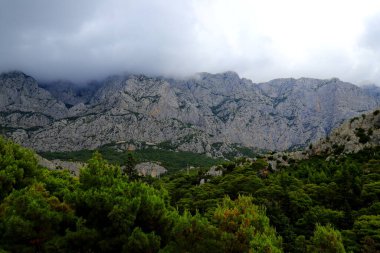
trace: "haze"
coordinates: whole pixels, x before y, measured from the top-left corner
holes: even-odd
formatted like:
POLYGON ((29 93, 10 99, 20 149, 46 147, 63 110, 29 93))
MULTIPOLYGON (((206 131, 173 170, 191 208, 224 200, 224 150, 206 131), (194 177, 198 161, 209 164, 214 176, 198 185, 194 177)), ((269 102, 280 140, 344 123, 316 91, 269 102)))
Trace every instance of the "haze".
POLYGON ((374 0, 349 1, 331 0, 306 1, 298 0, 280 1, 224 0, 193 0, 189 1, 167 0, 146 0, 132 1, 112 0, 108 1, 92 0, 33 0, 0 0, 0 72, 12 70, 21 70, 41 80, 67 79, 76 82, 85 82, 89 80, 103 78, 108 75, 128 72, 179 77, 184 77, 199 72, 219 72, 230 70, 238 72, 240 76, 250 78, 256 83, 280 77, 303 77, 328 78, 335 77, 358 84, 380 83, 380 1, 374 0))

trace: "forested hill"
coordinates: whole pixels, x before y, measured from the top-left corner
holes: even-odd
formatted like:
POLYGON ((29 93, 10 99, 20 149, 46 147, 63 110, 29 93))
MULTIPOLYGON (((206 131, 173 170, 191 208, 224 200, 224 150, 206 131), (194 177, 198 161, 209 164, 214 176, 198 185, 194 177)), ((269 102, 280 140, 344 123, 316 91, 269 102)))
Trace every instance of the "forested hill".
POLYGON ((260 157, 256 160, 241 158, 221 164, 217 169, 221 171, 221 176, 211 176, 208 170, 199 169, 169 175, 160 179, 138 177, 133 171, 122 172, 118 166, 112 165, 103 159, 99 153, 95 153, 78 177, 73 177, 68 171, 44 169, 38 165, 34 153, 0 137, 0 252, 253 252, 378 252, 380 248, 380 146, 364 149, 354 154, 343 154, 327 160, 325 156, 315 156, 303 161, 291 161, 289 166, 273 171, 264 159, 260 157))
MULTIPOLYGON (((166 189, 158 182, 145 183, 143 179, 133 178, 123 174, 119 167, 109 164, 97 153, 88 161, 88 165, 82 169, 79 178, 72 177, 67 171, 51 171, 38 166, 34 153, 0 137, 0 252, 159 252, 247 252, 251 250, 258 252, 282 252, 282 239, 271 226, 263 208, 253 204, 252 197, 242 196, 232 199, 226 196, 214 210, 211 218, 199 213, 193 215, 189 211, 181 212, 170 203, 171 197, 166 189)), ((327 228, 329 232, 336 233, 332 228, 327 228)))

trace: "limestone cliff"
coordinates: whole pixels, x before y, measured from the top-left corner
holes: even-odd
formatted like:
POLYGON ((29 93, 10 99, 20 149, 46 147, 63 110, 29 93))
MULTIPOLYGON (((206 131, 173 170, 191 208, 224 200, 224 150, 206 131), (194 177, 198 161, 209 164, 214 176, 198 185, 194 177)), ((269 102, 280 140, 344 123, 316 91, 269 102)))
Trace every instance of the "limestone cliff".
POLYGON ((20 72, 11 72, 0 75, 0 124, 2 132, 23 145, 39 151, 58 151, 92 149, 110 143, 150 143, 177 150, 190 151, 218 156, 225 152, 230 152, 236 145, 253 148, 273 150, 285 150, 291 148, 302 147, 325 136, 346 119, 362 114, 379 106, 380 98, 369 91, 335 78, 324 80, 306 78, 296 79, 278 79, 265 83, 255 84, 233 72, 217 74, 201 73, 184 80, 178 80, 167 78, 149 77, 142 75, 112 76, 99 83, 79 88, 70 84, 45 84, 41 86, 32 78, 20 72))

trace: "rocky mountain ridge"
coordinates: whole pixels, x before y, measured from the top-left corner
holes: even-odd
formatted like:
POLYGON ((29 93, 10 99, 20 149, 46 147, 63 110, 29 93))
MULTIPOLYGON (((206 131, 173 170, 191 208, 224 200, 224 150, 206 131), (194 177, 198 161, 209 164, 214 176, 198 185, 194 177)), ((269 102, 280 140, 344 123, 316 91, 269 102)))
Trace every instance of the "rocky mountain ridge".
POLYGON ((267 83, 254 84, 249 79, 240 78, 234 71, 217 74, 201 73, 185 80, 149 77, 142 75, 112 76, 102 82, 80 88, 72 84, 63 82, 39 85, 36 80, 20 72, 10 72, 0 75, 0 124, 2 133, 23 145, 39 151, 65 151, 96 148, 100 146, 112 143, 126 149, 132 145, 150 145, 178 150, 206 153, 216 156, 235 150, 238 146, 270 150, 285 150, 291 148, 302 147, 325 136, 346 119, 376 108, 380 105, 380 100, 377 95, 352 84, 343 82, 336 78, 325 80, 306 78, 295 79, 291 78, 273 80, 267 83))
POLYGON ((342 124, 336 128, 326 137, 309 144, 310 145, 302 150, 290 152, 274 152, 266 154, 264 156, 269 164, 270 164, 272 169, 276 170, 280 166, 289 166, 289 163, 296 160, 304 160, 314 156, 323 156, 328 158, 326 159, 332 159, 345 154, 356 153, 368 148, 375 148, 380 146, 380 108, 378 109, 347 120, 342 124))
POLYGON ((329 136, 316 142, 315 144, 310 146, 310 151, 308 152, 312 155, 331 154, 351 153, 355 153, 363 149, 380 145, 380 109, 375 110, 375 111, 358 116, 346 121, 339 127, 333 130, 329 136))

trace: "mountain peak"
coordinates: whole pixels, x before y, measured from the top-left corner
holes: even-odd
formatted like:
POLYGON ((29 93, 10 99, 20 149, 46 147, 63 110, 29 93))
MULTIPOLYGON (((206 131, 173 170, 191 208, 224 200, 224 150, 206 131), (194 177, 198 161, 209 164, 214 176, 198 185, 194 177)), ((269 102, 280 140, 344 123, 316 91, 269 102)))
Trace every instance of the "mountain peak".
POLYGON ((229 77, 238 77, 239 79, 239 76, 237 72, 231 71, 226 71, 222 73, 224 76, 229 77))
POLYGON ((236 72, 232 71, 228 71, 224 72, 218 73, 213 74, 208 72, 202 72, 198 73, 203 79, 208 78, 214 78, 231 79, 240 79, 239 75, 236 72))
POLYGON ((20 77, 27 78, 31 76, 26 75, 24 72, 16 70, 12 70, 14 71, 4 72, 0 74, 0 78, 15 78, 20 77))
MULTIPOLYGON (((31 117, 41 129, 20 135, 20 131, 11 131, 8 135, 23 144, 38 150, 61 150, 92 149, 104 144, 131 141, 156 143, 169 142, 179 150, 215 154, 215 143, 237 144, 248 147, 276 150, 283 150, 294 147, 300 147, 327 135, 345 119, 355 116, 379 106, 380 97, 367 95, 363 89, 345 82, 307 78, 299 79, 278 79, 254 86, 240 78, 235 72, 229 71, 217 74, 201 73, 196 77, 185 80, 169 80, 165 78, 142 75, 115 76, 107 79, 97 86, 88 86, 81 90, 64 89, 60 86, 40 87, 33 78, 0 79, 0 112, 0 122, 4 122, 3 127, 14 128, 30 127, 31 117), (29 112, 20 115, 19 111, 29 112), (41 114, 50 116, 42 118, 41 114)), ((21 76, 25 74, 18 72, 9 75, 21 76)))

